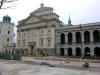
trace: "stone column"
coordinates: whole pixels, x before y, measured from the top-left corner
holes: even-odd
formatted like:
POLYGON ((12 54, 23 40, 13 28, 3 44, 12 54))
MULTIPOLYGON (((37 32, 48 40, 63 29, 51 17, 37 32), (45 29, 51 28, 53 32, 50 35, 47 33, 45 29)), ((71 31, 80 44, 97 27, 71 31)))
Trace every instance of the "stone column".
POLYGON ((92 47, 90 52, 91 54, 89 55, 94 56, 94 49, 92 47))
POLYGON ((76 42, 76 35, 75 37, 76 32, 73 31, 72 34, 72 41, 74 45, 76 42))
POLYGON ((82 47, 82 54, 80 55, 82 55, 86 54, 84 52, 84 47, 82 47))
POLYGON ((69 33, 65 32, 65 43, 68 44, 68 34, 69 33))
POLYGON ((20 40, 20 48, 24 47, 23 46, 23 40, 22 42, 23 38, 22 36, 23 36, 21 31, 20 40))
POLYGON ((84 42, 84 31, 81 31, 81 41, 83 45, 84 42))
POLYGON ((90 42, 93 43, 94 42, 93 37, 93 31, 91 29, 90 34, 90 42))
POLYGON ((67 55, 67 48, 65 48, 64 51, 64 55, 68 56, 67 55))
POLYGON ((59 38, 58 33, 56 33, 56 38, 55 36, 56 40, 56 45, 58 42, 58 36, 59 38))
POLYGON ((58 43, 60 43, 60 33, 58 33, 58 43))
POLYGON ((73 47, 72 50, 73 57, 74 56, 76 56, 76 50, 75 49, 77 48, 73 47))

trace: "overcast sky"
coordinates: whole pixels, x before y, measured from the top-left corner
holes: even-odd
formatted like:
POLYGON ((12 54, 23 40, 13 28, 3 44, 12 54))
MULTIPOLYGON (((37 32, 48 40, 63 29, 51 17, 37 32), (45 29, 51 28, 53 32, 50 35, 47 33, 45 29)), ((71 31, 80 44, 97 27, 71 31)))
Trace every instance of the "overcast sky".
MULTIPOLYGON (((43 0, 44 6, 52 7, 53 8, 55 13, 56 13, 60 16, 60 20, 64 22, 66 25, 69 17, 69 15, 70 15, 72 22, 72 24, 76 25, 77 24, 83 24, 87 23, 100 22, 100 0, 43 0)), ((16 25, 18 21, 23 19, 29 16, 30 13, 36 9, 40 7, 40 5, 42 2, 42 0, 20 0, 16 2, 10 5, 13 6, 15 7, 13 7, 9 9, 0 9, 0 21, 1 21, 3 16, 9 14, 7 15, 11 16, 12 20, 16 25), (15 4, 16 6, 14 6, 15 4)), ((2 6, 5 7, 6 7, 6 5, 2 6)))

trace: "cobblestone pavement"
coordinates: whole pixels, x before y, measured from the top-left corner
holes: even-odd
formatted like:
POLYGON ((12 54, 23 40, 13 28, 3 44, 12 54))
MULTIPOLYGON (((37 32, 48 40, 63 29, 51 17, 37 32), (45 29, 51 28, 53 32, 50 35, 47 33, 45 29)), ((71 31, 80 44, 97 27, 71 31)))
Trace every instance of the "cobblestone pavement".
POLYGON ((93 63, 89 64, 92 66, 90 68, 92 69, 86 69, 82 68, 82 62, 74 62, 70 61, 70 63, 66 63, 66 61, 61 60, 63 61, 56 60, 58 61, 53 60, 45 59, 47 60, 43 59, 45 60, 41 59, 42 60, 32 57, 23 57, 23 60, 21 61, 10 60, 6 60, 0 59, 0 75, 100 75, 100 71, 99 73, 100 70, 96 71, 98 70, 94 70, 95 67, 95 69, 100 68, 100 64, 98 63, 93 63), (40 63, 43 62, 47 62, 51 64, 55 65, 55 67, 41 66, 40 63), (77 70, 76 67, 79 67, 77 70), (73 64, 75 65, 73 68, 73 64), (68 67, 69 65, 69 69, 68 67))

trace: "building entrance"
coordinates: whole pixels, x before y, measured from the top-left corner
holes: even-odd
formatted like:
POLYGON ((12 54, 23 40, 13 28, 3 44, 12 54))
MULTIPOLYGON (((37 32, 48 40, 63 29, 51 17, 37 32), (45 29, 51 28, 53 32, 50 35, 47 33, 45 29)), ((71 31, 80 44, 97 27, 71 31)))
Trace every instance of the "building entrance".
POLYGON ((34 50, 33 52, 34 47, 32 45, 31 48, 31 56, 33 56, 34 50))
POLYGON ((29 53, 29 55, 33 56, 35 54, 34 51, 34 47, 36 46, 36 42, 28 42, 29 48, 30 55, 29 53))

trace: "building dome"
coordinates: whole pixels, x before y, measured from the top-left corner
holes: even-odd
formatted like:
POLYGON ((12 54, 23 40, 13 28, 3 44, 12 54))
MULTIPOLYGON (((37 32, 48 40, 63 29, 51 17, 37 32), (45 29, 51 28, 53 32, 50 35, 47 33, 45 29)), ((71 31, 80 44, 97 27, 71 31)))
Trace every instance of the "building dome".
POLYGON ((6 14, 3 18, 3 22, 9 22, 10 24, 11 20, 11 17, 7 15, 6 14))

